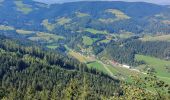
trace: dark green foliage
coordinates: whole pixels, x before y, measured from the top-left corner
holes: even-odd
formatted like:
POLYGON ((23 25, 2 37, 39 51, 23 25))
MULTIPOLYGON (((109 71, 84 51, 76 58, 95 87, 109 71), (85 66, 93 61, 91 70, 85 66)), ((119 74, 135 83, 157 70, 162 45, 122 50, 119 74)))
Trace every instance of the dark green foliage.
POLYGON ((62 99, 67 98, 65 99, 71 98, 75 99, 81 98, 81 96, 85 96, 82 98, 100 98, 105 97, 114 96, 114 93, 120 93, 115 91, 119 89, 119 81, 108 77, 101 74, 101 75, 90 74, 85 65, 70 59, 66 58, 61 58, 60 54, 53 53, 44 51, 37 47, 25 47, 21 45, 16 44, 16 41, 12 41, 7 39, 3 39, 4 37, 0 41, 0 78, 1 76, 0 85, 0 98, 13 99, 43 99, 54 98, 54 99, 58 98, 62 99), (71 69, 73 70, 66 70, 61 68, 71 69), (84 87, 83 89, 82 84, 84 87))
POLYGON ((117 61, 121 63, 126 63, 132 65, 133 65, 134 61, 135 53, 133 49, 124 47, 122 43, 122 46, 121 44, 117 44, 114 43, 110 44, 106 47, 106 51, 103 52, 106 52, 110 57, 111 58, 112 58, 117 61))
MULTIPOLYGON (((155 100, 158 96, 148 92, 141 88, 127 84, 121 82, 108 76, 98 72, 94 70, 90 70, 86 69, 86 66, 72 59, 67 58, 62 58, 63 56, 59 54, 48 51, 43 50, 37 46, 33 45, 29 46, 30 44, 26 42, 28 46, 23 46, 23 43, 19 45, 18 41, 11 40, 1 36, 0 45, 0 99, 11 100, 30 100, 34 99, 45 100, 51 100, 55 99, 66 100, 77 100, 81 99, 94 100, 104 100, 112 98, 115 98, 119 99, 124 98, 146 98, 155 100), (136 94, 135 95, 131 95, 126 91, 130 91, 136 94)), ((165 83, 160 81, 158 84, 160 86, 165 83)))
POLYGON ((131 65, 140 64, 144 64, 144 62, 135 62, 135 54, 138 54, 147 55, 163 59, 167 59, 168 61, 169 57, 169 50, 170 44, 169 42, 153 41, 151 42, 147 41, 149 42, 145 42, 135 39, 126 39, 128 40, 124 40, 119 42, 112 42, 106 46, 106 48, 104 52, 103 50, 103 55, 101 56, 109 55, 110 58, 112 58, 117 61, 121 63, 126 63, 131 65))

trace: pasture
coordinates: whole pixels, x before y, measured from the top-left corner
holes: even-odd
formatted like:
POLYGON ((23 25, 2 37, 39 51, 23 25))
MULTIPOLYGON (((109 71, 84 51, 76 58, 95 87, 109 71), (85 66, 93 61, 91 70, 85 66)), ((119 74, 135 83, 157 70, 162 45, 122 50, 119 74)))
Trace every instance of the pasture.
POLYGON ((93 34, 108 34, 108 32, 107 31, 103 31, 90 28, 87 28, 83 31, 88 32, 89 32, 93 34))
POLYGON ((165 35, 153 36, 147 35, 145 36, 139 40, 146 41, 165 41, 170 42, 170 35, 165 35))
POLYGON ((15 1, 16 7, 17 5, 17 10, 23 13, 24 14, 29 14, 33 9, 30 7, 31 5, 24 4, 23 1, 15 1))
POLYGON ((144 61, 148 67, 153 68, 155 69, 156 73, 157 76, 161 79, 169 83, 170 83, 170 76, 169 78, 170 74, 170 71, 169 73, 170 67, 170 61, 163 60, 158 58, 148 56, 140 55, 136 55, 135 58, 137 61, 144 61))

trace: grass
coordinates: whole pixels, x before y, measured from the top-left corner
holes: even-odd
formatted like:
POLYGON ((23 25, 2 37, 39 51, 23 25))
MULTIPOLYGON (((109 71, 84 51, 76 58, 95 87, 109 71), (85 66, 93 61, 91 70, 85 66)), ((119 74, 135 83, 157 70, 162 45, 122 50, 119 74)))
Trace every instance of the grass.
POLYGON ((166 82, 170 83, 170 76, 169 78, 170 74, 166 68, 166 65, 169 69, 170 67, 170 61, 163 60, 158 58, 148 56, 140 55, 136 55, 135 57, 137 61, 145 61, 148 66, 149 64, 149 67, 154 68, 156 72, 156 74, 158 77, 166 82))
POLYGON ((89 32, 93 34, 108 34, 108 32, 107 31, 103 31, 97 30, 91 28, 87 28, 83 31, 89 32))
POLYGON ((27 38, 33 41, 44 41, 50 43, 55 42, 59 40, 64 39, 64 37, 53 34, 49 33, 40 32, 36 33, 36 36, 35 36, 27 38))
POLYGON ((101 39, 100 43, 108 43, 112 40, 106 39, 102 40, 101 39))
POLYGON ((59 25, 63 25, 71 22, 71 20, 72 19, 63 17, 61 18, 60 18, 56 20, 59 25))
POLYGON ((134 35, 133 34, 132 32, 128 32, 123 30, 119 33, 121 34, 116 35, 120 38, 124 38, 123 39, 129 38, 134 35))
POLYGON ((121 11, 116 9, 107 9, 106 12, 114 14, 117 18, 117 19, 122 20, 126 19, 130 19, 130 17, 121 11))
POLYGON ((42 24, 48 31, 52 31, 56 28, 57 24, 60 25, 64 25, 71 22, 71 19, 69 18, 61 17, 63 18, 56 19, 56 23, 53 24, 48 21, 48 19, 44 19, 42 22, 42 24))
POLYGON ((68 54, 72 56, 81 62, 86 63, 88 60, 88 58, 84 56, 79 53, 75 52, 71 50, 70 50, 68 54))
POLYGON ((45 47, 48 47, 46 48, 53 49, 57 49, 59 47, 55 45, 49 45, 45 47))
POLYGON ((91 62, 87 64, 88 68, 95 69, 97 70, 105 73, 108 74, 108 72, 101 63, 97 62, 98 61, 95 61, 91 62))
POLYGON ((82 39, 83 37, 83 44, 88 45, 88 46, 93 44, 96 40, 96 39, 91 38, 87 36, 83 36, 82 39))
POLYGON ((54 24, 49 23, 48 20, 49 19, 46 19, 42 21, 42 25, 49 31, 53 31, 54 30, 56 25, 54 24))
POLYGON ((35 32, 32 31, 22 30, 16 30, 17 33, 23 35, 29 35, 35 32))
POLYGON ((91 16, 89 14, 80 12, 77 12, 75 13, 77 17, 81 18, 82 17, 86 17, 91 16))
POLYGON ((110 65, 107 65, 108 69, 115 75, 118 74, 118 70, 115 70, 117 69, 110 65))
POLYGON ((0 25, 0 30, 7 31, 14 30, 15 28, 11 26, 0 25))
POLYGON ((170 42, 170 35, 165 35, 153 36, 147 35, 145 36, 139 40, 146 41, 165 41, 170 42))
POLYGON ((99 21, 103 23, 113 23, 115 20, 116 22, 116 20, 112 18, 108 18, 106 19, 100 18, 99 21))
POLYGON ((16 7, 17 5, 17 10, 23 13, 24 14, 28 14, 33 10, 30 5, 24 4, 23 1, 15 1, 16 7))

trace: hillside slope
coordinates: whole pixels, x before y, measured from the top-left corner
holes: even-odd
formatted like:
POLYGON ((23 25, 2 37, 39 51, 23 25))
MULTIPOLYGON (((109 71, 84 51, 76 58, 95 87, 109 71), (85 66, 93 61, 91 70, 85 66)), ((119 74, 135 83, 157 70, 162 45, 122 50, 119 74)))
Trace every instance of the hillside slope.
POLYGON ((119 98, 148 98, 153 99, 160 98, 156 95, 141 88, 134 86, 122 83, 119 81, 108 77, 108 76, 101 74, 94 74, 95 70, 91 72, 86 70, 82 70, 84 66, 80 66, 79 70, 73 68, 77 64, 72 64, 74 60, 65 60, 63 66, 62 61, 59 56, 52 53, 41 50, 37 47, 31 47, 27 44, 29 46, 24 46, 16 41, 9 39, 4 38, 6 37, 1 37, 0 44, 0 78, 1 76, 0 84, 0 88, 1 92, 0 95, 0 99, 9 100, 14 100, 21 99, 26 100, 35 99, 46 100, 51 99, 49 100, 56 99, 64 99, 62 100, 71 99, 75 100, 82 99, 95 100, 99 99, 106 100, 104 99, 119 98), (130 95, 126 92, 130 90, 137 95, 130 95), (72 66, 72 70, 67 69, 72 66))

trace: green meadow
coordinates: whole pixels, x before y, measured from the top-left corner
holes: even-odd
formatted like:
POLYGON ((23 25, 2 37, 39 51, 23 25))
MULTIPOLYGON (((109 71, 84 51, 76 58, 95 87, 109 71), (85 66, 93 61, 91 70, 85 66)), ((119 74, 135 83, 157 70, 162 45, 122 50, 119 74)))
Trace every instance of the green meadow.
POLYGON ((15 30, 15 28, 11 26, 0 25, 0 30, 6 31, 15 30))
POLYGON ((121 19, 119 20, 126 19, 130 19, 130 17, 121 11, 116 9, 107 9, 106 12, 111 13, 117 17, 117 19, 121 19))
POLYGON ((96 69, 97 70, 102 72, 106 74, 108 74, 108 71, 104 68, 103 64, 102 64, 97 61, 92 61, 94 62, 91 62, 87 64, 88 68, 96 69))
POLYGON ((165 41, 170 42, 170 35, 161 35, 155 36, 145 35, 144 37, 139 40, 146 41, 165 41))
POLYGON ((83 38, 83 44, 89 46, 90 46, 99 39, 95 38, 93 38, 86 36, 81 37, 83 38))
POLYGON ((77 12, 75 13, 77 17, 81 18, 82 17, 86 17, 91 16, 89 14, 80 12, 77 12))
POLYGON ((155 69, 156 73, 157 76, 161 79, 169 83, 170 83, 170 72, 167 70, 170 70, 170 61, 163 60, 158 58, 148 56, 140 55, 136 55, 135 57, 137 61, 144 61, 146 64, 147 65, 150 67, 155 69))
POLYGON ((108 32, 107 31, 103 31, 90 28, 87 28, 83 31, 89 32, 93 34, 108 34, 108 32))
POLYGON ((17 5, 17 10, 23 13, 24 14, 29 14, 33 9, 30 7, 31 5, 24 4, 23 1, 15 1, 16 7, 17 5))

